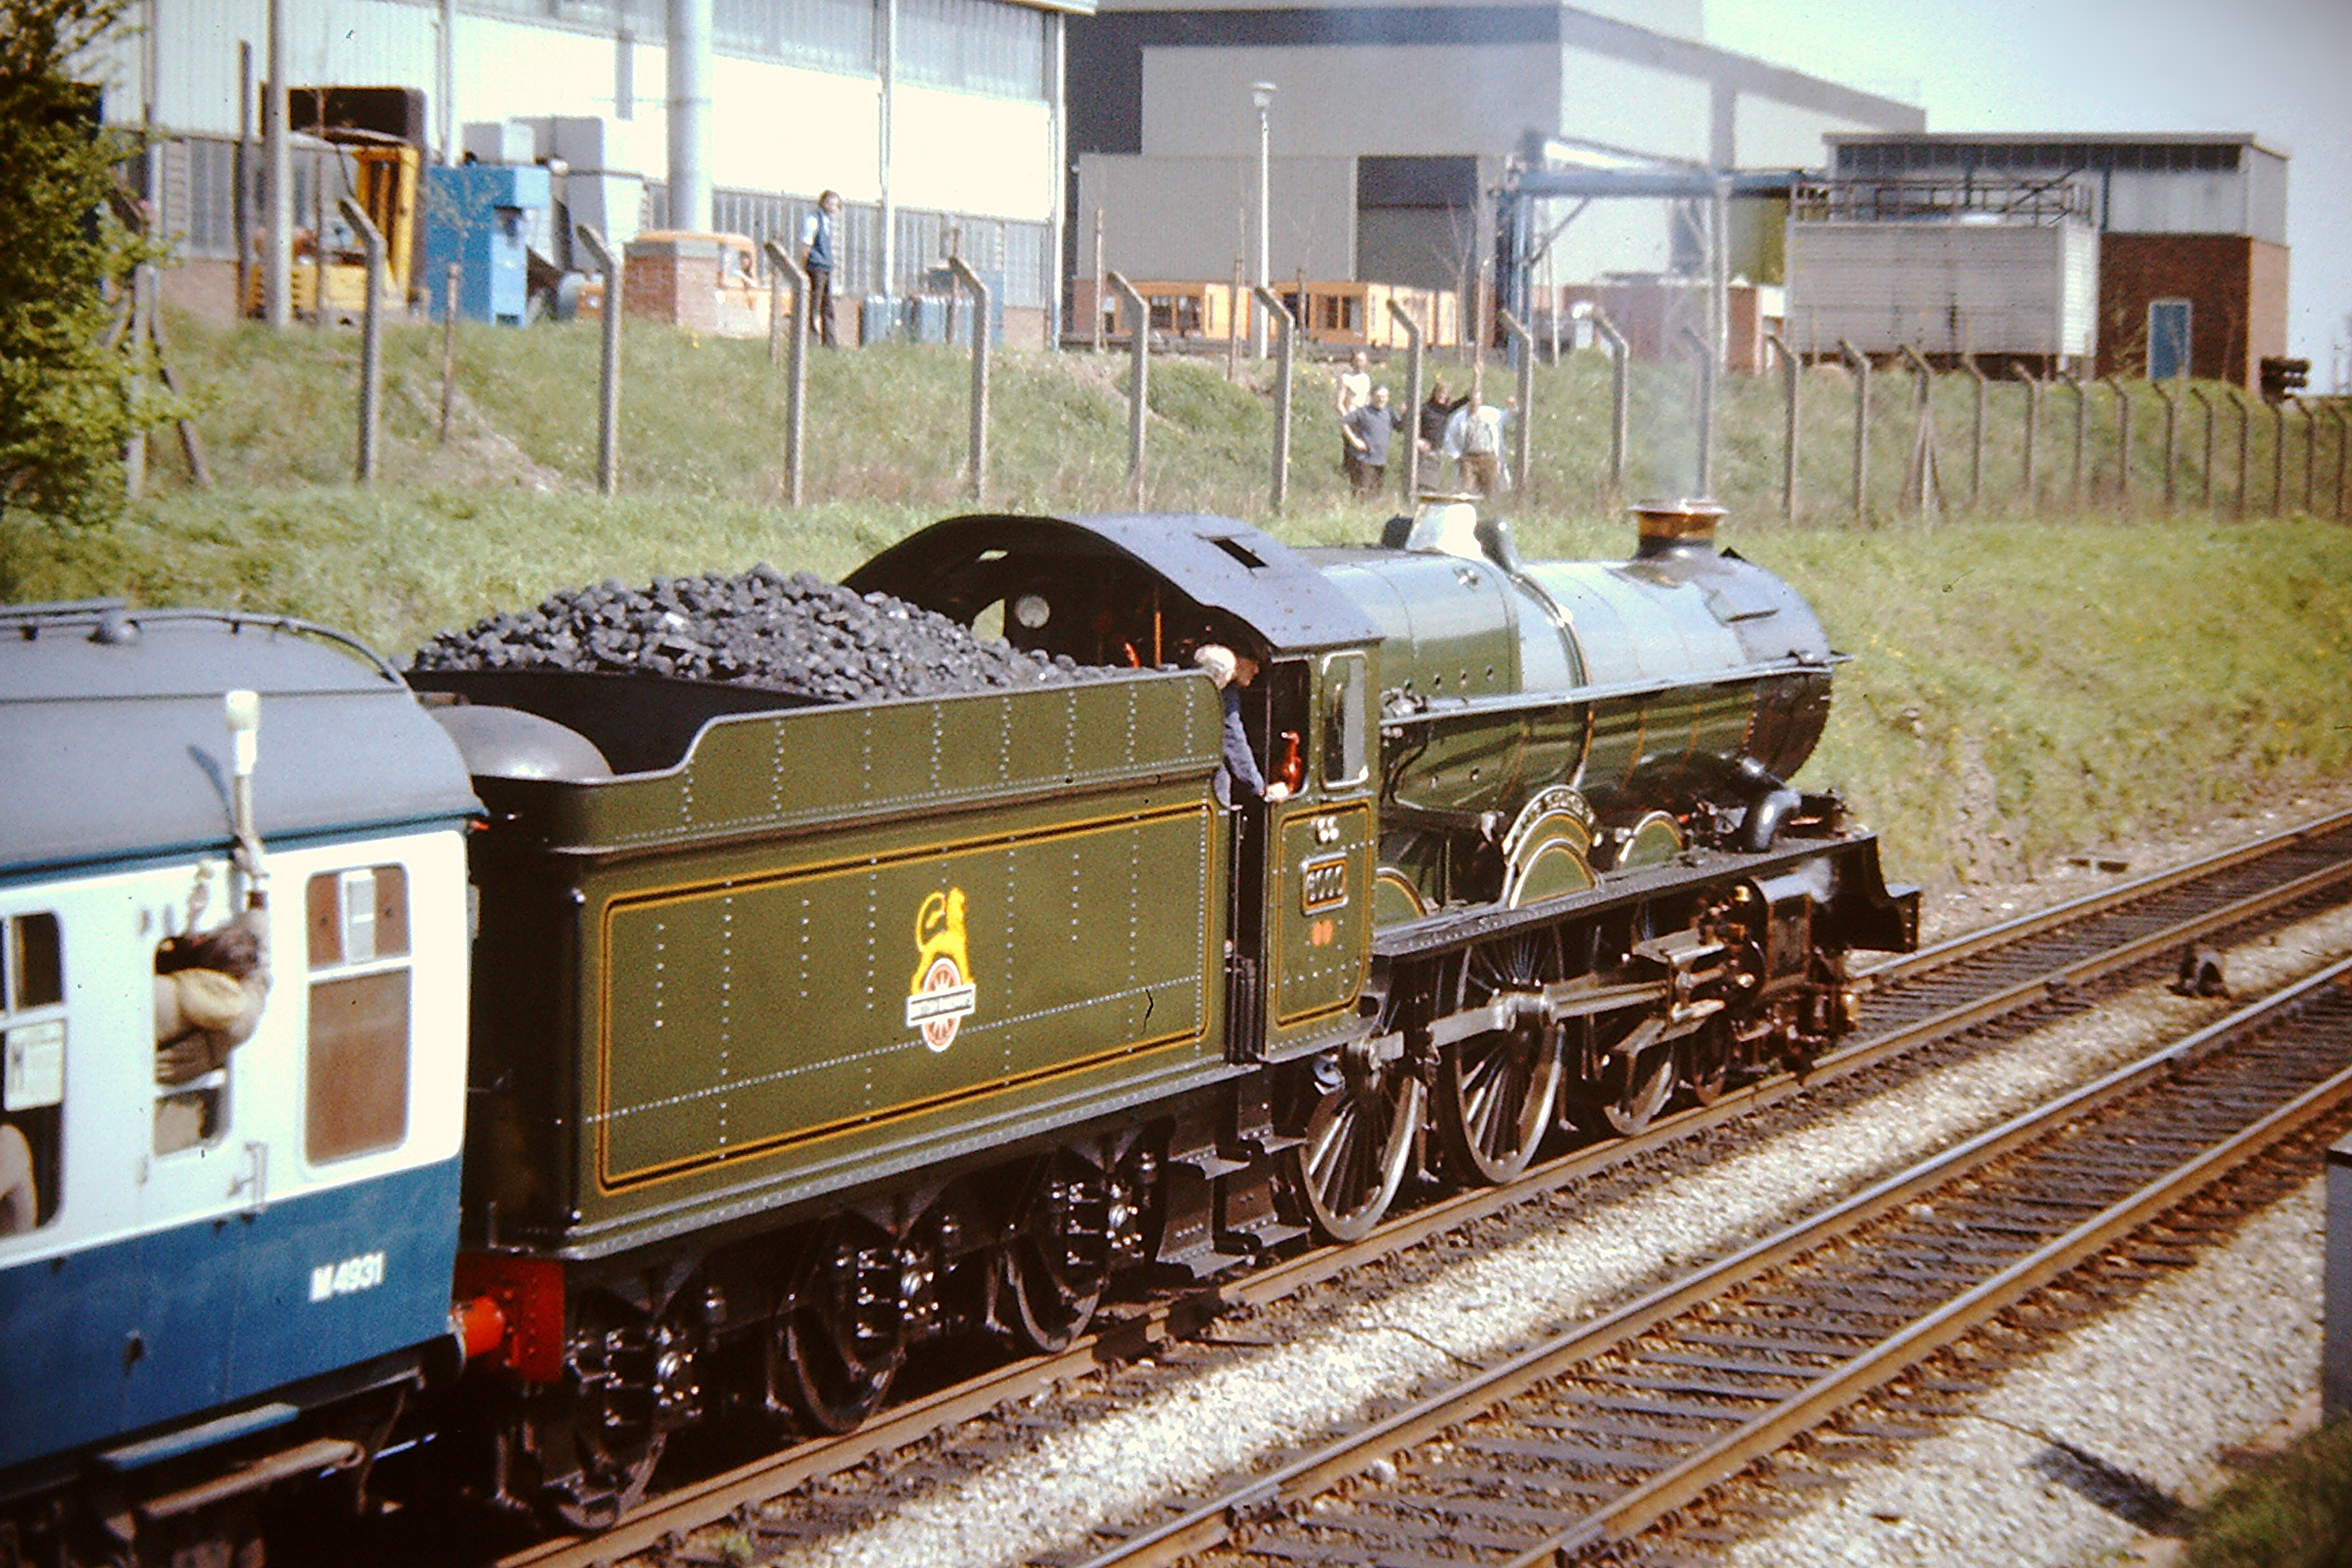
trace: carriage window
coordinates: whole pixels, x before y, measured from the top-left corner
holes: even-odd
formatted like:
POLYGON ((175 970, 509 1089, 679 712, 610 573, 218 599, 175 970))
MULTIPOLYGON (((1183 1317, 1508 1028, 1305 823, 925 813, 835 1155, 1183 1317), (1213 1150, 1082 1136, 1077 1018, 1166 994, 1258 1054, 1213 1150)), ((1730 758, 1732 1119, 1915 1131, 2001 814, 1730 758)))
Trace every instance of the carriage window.
POLYGON ((0 922, 0 1237, 34 1229, 51 1222, 58 1206, 66 1029, 61 931, 58 915, 46 911, 16 915, 0 922))
POLYGON ((1326 734, 1322 750, 1324 778, 1328 785, 1343 786, 1360 784, 1367 775, 1366 725, 1367 661, 1361 653, 1328 655, 1324 663, 1326 734))
POLYGON ((314 875, 306 888, 310 973, 306 1156, 311 1163, 323 1163, 398 1145, 407 1131, 410 1034, 409 911, 405 869, 395 864, 314 875))

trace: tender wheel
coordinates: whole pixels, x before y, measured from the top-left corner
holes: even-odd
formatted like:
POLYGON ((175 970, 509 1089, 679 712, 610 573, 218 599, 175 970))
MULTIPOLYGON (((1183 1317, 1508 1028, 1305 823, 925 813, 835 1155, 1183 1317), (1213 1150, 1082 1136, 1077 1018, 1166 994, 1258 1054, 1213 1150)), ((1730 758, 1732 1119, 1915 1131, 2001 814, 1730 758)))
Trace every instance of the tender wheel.
POLYGON ((1091 1319, 1111 1273, 1113 1244, 1109 1225, 1110 1186, 1104 1173, 1067 1150, 1039 1159, 1014 1225, 1014 1235, 1003 1253, 1004 1320, 1019 1344, 1047 1354, 1066 1348, 1091 1319))
POLYGON ((635 1309, 602 1297, 583 1302, 567 1349, 563 1382, 529 1398, 517 1414, 505 1440, 517 1480, 534 1483, 541 1509, 563 1527, 577 1531, 602 1531, 642 1500, 667 1440, 663 1381, 665 1369, 680 1361, 666 1335, 635 1309))
POLYGON ((813 1237, 785 1303, 779 1311, 770 1341, 769 1407, 793 1415, 807 1430, 843 1433, 858 1426, 882 1405, 904 1358, 906 1343, 898 1249, 890 1237, 866 1221, 847 1216, 829 1222, 813 1237))
MULTIPOLYGON (((1526 1170, 1551 1122, 1562 1068, 1558 1026, 1537 1018, 1458 1041, 1441 1052, 1437 1068, 1435 1120, 1447 1167, 1464 1180, 1489 1184, 1507 1182, 1526 1170)), ((1472 949, 1463 960, 1454 994, 1457 1009, 1478 1007, 1500 993, 1537 989, 1558 973, 1557 946, 1549 933, 1529 932, 1472 949)))

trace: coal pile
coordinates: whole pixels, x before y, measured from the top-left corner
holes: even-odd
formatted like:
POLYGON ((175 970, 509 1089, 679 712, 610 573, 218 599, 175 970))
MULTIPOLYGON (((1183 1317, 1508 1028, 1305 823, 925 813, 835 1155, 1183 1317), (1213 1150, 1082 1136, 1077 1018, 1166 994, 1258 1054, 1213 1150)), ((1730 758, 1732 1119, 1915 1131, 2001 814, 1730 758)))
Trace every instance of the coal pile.
POLYGON ((860 595, 804 572, 786 574, 762 563, 743 574, 658 578, 643 591, 613 582, 555 594, 533 610, 490 617, 462 632, 442 632, 416 653, 417 671, 534 669, 645 674, 740 685, 836 702, 935 696, 1074 681, 1093 674, 1065 657, 1049 658, 982 639, 955 621, 883 594, 860 595))

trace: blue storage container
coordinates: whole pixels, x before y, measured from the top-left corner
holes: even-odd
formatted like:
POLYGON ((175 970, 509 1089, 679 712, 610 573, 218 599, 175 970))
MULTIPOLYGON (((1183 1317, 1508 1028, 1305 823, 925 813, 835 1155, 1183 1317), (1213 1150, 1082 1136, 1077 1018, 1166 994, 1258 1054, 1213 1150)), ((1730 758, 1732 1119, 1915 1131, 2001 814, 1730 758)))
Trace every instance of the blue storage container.
POLYGON ((453 259, 462 266, 457 304, 461 319, 520 326, 528 317, 527 213, 550 206, 551 196, 550 172, 541 165, 472 165, 428 169, 425 200, 426 263, 422 279, 436 320, 446 306, 446 268, 453 259))

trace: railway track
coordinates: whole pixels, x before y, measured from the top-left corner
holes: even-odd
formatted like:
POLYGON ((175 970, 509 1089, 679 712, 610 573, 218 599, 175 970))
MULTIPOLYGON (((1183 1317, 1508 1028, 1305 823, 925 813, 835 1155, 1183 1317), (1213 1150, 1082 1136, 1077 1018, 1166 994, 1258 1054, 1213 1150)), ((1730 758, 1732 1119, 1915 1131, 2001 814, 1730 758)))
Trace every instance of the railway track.
POLYGON ((2352 1103, 2352 960, 2347 960, 1682 1279, 1596 1324, 1544 1343, 1090 1560, 1086 1568, 1126 1568, 1206 1556, 1219 1562, 1472 1564, 1536 1568, 1638 1533, 2316 1120, 2352 1103))
MULTIPOLYGON (((1551 1159, 1508 1186, 1459 1192, 1394 1218, 1355 1245, 1317 1247, 1233 1278, 1156 1300, 1119 1316, 1059 1355, 1020 1360, 897 1406, 851 1435, 805 1443, 668 1492, 596 1537, 548 1540, 500 1560, 499 1568, 583 1568, 661 1549, 709 1524, 753 1522, 756 1507, 818 1477, 833 1476, 1108 1363, 1129 1362, 1235 1309, 1273 1302, 1472 1221, 1517 1205, 1829 1081, 1865 1070, 2057 999, 2084 997, 2098 986, 2285 911, 2352 898, 2352 812, 2274 833, 2232 850, 1939 944, 1861 974, 1862 1025, 1845 1046, 1800 1077, 1781 1073, 1661 1120, 1645 1131, 1551 1159)), ((1245 1522, 1267 1498, 1224 1499, 1209 1512, 1245 1522)))

